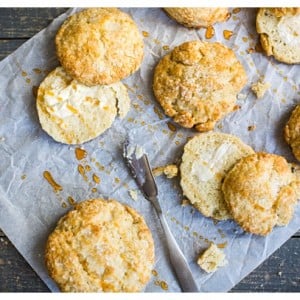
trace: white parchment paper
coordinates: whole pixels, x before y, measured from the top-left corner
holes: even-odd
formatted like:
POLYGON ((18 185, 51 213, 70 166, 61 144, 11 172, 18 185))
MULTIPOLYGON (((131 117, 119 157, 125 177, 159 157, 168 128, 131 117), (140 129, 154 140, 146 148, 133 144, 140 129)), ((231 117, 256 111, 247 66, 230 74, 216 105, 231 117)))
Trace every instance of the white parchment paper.
MULTIPOLYGON (((132 103, 131 110, 124 120, 116 119, 112 127, 99 137, 81 146, 89 153, 83 161, 77 161, 74 151, 76 147, 57 143, 42 130, 37 117, 33 92, 49 71, 59 64, 55 56, 54 39, 56 31, 67 16, 77 10, 72 9, 54 20, 52 24, 31 39, 0 63, 0 227, 52 291, 59 291, 48 276, 44 264, 43 253, 46 239, 60 217, 73 206, 67 200, 70 195, 75 201, 98 197, 114 198, 133 207, 143 215, 153 234, 156 248, 156 266, 157 276, 153 276, 146 288, 145 292, 164 292, 158 283, 162 280, 168 284, 168 291, 175 292, 181 291, 169 263, 163 232, 152 207, 138 191, 138 201, 131 199, 128 190, 138 190, 122 158, 122 144, 127 133, 146 149, 153 167, 178 161, 187 137, 193 136, 196 132, 178 127, 174 133, 168 126, 169 119, 164 116, 152 93, 152 83, 153 69, 161 57, 174 47, 185 41, 205 38, 205 30, 189 30, 172 21, 160 8, 122 8, 132 16, 145 36, 145 57, 140 70, 124 81, 128 86, 132 103), (43 177, 44 170, 49 170, 53 177, 64 189, 57 194, 43 177), (79 163, 87 169, 85 180, 78 172, 79 163), (97 185, 92 179, 92 174, 97 174, 102 181, 97 185)), ((234 49, 247 72, 248 83, 242 92, 247 99, 236 101, 240 108, 219 122, 215 130, 234 134, 250 145, 257 151, 265 151, 283 155, 290 161, 294 161, 293 155, 283 139, 282 130, 293 108, 299 100, 300 66, 282 64, 260 53, 247 53, 248 48, 254 48, 258 38, 255 29, 255 9, 251 8, 232 15, 229 21, 214 26, 216 32, 211 41, 219 41, 234 49), (272 85, 263 98, 258 101, 249 88, 262 76, 272 85), (232 30, 234 35, 228 40, 224 39, 222 30, 232 30), (256 125, 255 130, 249 131, 248 126, 256 125)), ((190 264, 200 291, 228 291, 286 241, 300 226, 300 208, 298 204, 293 221, 286 227, 276 228, 268 237, 260 237, 245 233, 232 221, 216 222, 203 216, 190 206, 181 206, 182 195, 177 179, 168 180, 162 177, 157 179, 160 200, 172 232, 190 264), (198 255, 209 245, 209 241, 224 245, 228 265, 211 274, 207 274, 199 268, 196 262, 198 255)))

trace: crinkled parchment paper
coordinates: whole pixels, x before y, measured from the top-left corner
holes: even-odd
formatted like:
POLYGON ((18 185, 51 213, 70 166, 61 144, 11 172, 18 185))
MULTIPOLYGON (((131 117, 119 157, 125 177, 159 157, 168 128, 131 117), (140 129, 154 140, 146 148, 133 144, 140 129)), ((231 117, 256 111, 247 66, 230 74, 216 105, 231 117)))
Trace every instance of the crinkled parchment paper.
MULTIPOLYGON (((58 64, 55 54, 54 37, 58 28, 65 18, 75 10, 70 10, 53 21, 50 26, 32 38, 0 63, 0 226, 21 253, 52 291, 58 290, 47 274, 43 260, 43 252, 46 239, 60 217, 72 207, 70 197, 77 201, 95 197, 112 197, 133 207, 144 216, 154 236, 156 248, 156 275, 152 278, 144 291, 160 292, 164 291, 159 284, 164 280, 172 292, 180 291, 170 266, 163 234, 158 220, 151 206, 138 191, 137 202, 130 197, 129 190, 138 190, 122 159, 122 144, 127 133, 142 146, 148 154, 153 167, 178 161, 187 137, 195 135, 194 131, 168 125, 169 119, 164 116, 152 93, 152 82, 153 70, 159 59, 175 46, 185 41, 204 38, 205 30, 188 30, 167 17, 160 8, 123 9, 134 18, 144 36, 145 46, 145 56, 141 69, 132 76, 123 81, 128 85, 132 102, 131 110, 124 120, 116 119, 112 127, 101 136, 81 146, 88 153, 84 160, 75 159, 75 146, 64 145, 56 142, 43 131, 38 121, 35 103, 34 91, 46 74, 58 64), (43 174, 47 169, 64 190, 55 193, 51 185, 44 179, 43 174), (86 169, 85 177, 77 171, 80 164, 86 169), (101 179, 100 184, 93 181, 93 173, 101 179)), ((233 13, 229 21, 215 25, 215 35, 210 41, 219 41, 234 49, 248 74, 248 83, 242 92, 246 98, 237 102, 240 108, 218 123, 215 130, 235 134, 257 151, 262 150, 283 155, 290 161, 294 159, 282 136, 282 129, 292 109, 299 100, 300 66, 284 65, 259 53, 248 53, 248 49, 256 47, 257 37, 255 30, 255 9, 243 9, 237 13, 233 13), (256 99, 249 87, 262 76, 272 85, 262 99, 256 99), (224 39, 223 30, 232 30, 234 35, 228 40, 224 39), (249 132, 248 127, 255 125, 255 129, 249 132)), ((300 226, 300 208, 298 204, 293 221, 286 227, 278 227, 266 238, 245 233, 232 221, 216 222, 203 216, 190 206, 180 206, 183 198, 177 179, 168 180, 160 176, 157 181, 161 203, 169 224, 192 269, 200 291, 227 291, 256 267, 287 240, 300 226), (209 245, 209 241, 223 245, 229 264, 212 274, 207 274, 198 267, 196 260, 199 254, 209 245)))

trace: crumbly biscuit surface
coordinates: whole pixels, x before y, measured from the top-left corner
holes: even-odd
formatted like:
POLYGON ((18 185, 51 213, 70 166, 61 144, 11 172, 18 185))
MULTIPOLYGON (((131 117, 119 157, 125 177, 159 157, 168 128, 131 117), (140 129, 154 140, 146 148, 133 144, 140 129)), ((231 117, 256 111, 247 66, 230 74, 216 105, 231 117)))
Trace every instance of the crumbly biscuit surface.
POLYGON ((136 25, 130 16, 116 8, 89 8, 71 16, 65 21, 58 31, 55 39, 56 45, 57 55, 64 69, 73 77, 85 85, 109 84, 114 83, 128 76, 138 69, 142 61, 144 47, 142 38, 136 25))
POLYGON ((93 199, 81 202, 71 211, 61 218, 55 229, 50 235, 46 244, 45 261, 50 275, 57 283, 62 291, 69 292, 137 292, 142 290, 150 278, 154 262, 154 246, 152 236, 143 218, 133 209, 114 200, 93 199))
POLYGON ((58 67, 50 73, 48 75, 40 85, 38 90, 36 103, 39 118, 42 128, 57 141, 68 144, 80 144, 90 140, 98 136, 111 126, 118 112, 124 118, 130 107, 130 100, 125 86, 120 82, 109 85, 101 85, 90 87, 81 84, 72 78, 64 71, 62 67, 58 67))
POLYGON ((219 220, 223 220, 231 218, 231 214, 226 205, 221 189, 223 179, 226 174, 233 166, 237 161, 243 157, 254 153, 253 149, 249 146, 245 144, 238 138, 232 135, 214 132, 200 134, 191 139, 185 146, 180 167, 181 179, 180 183, 184 194, 197 209, 204 215, 208 217, 212 217, 219 220))
POLYGON ((202 8, 191 7, 189 8, 170 8, 164 8, 164 10, 174 19, 179 23, 187 27, 194 28, 207 27, 217 22, 222 22, 227 20, 229 16, 228 8, 208 8, 210 7, 202 8))
POLYGON ((273 55, 277 60, 289 64, 293 64, 300 63, 300 8, 260 8, 257 15, 256 24, 257 31, 260 35, 260 42, 267 56, 273 55))
POLYGON ((293 153, 297 159, 298 160, 300 161, 300 105, 298 105, 293 111, 288 122, 287 123, 284 129, 284 136, 287 143, 291 146, 293 153))
POLYGON ((199 131, 207 131, 213 129, 216 122, 225 115, 233 110, 236 99, 236 96, 245 84, 247 79, 245 71, 243 67, 236 57, 233 51, 220 43, 211 43, 199 41, 190 41, 175 47, 173 51, 162 58, 155 69, 153 87, 155 97, 161 105, 167 115, 174 118, 174 121, 185 127, 190 128, 194 127, 199 131))
POLYGON ((228 173, 225 178, 222 188, 225 200, 231 212, 233 217, 245 231, 260 235, 268 235, 275 225, 283 226, 288 224, 293 216, 294 208, 297 200, 299 184, 290 164, 282 157, 277 155, 260 152, 241 159, 228 173))

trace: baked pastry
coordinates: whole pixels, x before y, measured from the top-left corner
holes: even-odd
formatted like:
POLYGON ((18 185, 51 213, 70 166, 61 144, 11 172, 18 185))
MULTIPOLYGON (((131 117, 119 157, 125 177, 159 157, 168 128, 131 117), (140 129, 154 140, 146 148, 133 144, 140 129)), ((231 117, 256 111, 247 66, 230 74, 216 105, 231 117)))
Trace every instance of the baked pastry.
POLYGON ((228 8, 218 8, 208 7, 204 8, 194 7, 185 8, 173 7, 174 8, 163 8, 168 14, 171 17, 179 23, 189 28, 196 28, 207 27, 212 25, 217 22, 221 22, 226 21, 229 17, 229 13, 228 8))
POLYGON ((226 265, 227 263, 226 258, 225 260, 225 255, 222 250, 218 248, 216 244, 212 243, 211 244, 199 257, 197 261, 197 263, 202 269, 208 273, 210 273, 215 272, 218 268, 226 265))
POLYGON ((154 262, 154 245, 151 233, 144 220, 135 210, 114 200, 92 199, 77 204, 74 209, 61 218, 53 232, 49 236, 46 244, 45 255, 45 263, 50 275, 58 285, 62 292, 137 292, 142 290, 150 278, 154 262))
POLYGON ((300 161, 300 105, 297 105, 295 109, 293 111, 288 122, 287 123, 284 129, 284 136, 287 143, 291 146, 293 153, 296 158, 296 159, 300 161))
POLYGON ((282 226, 287 225, 292 218, 299 191, 299 182, 294 171, 292 166, 282 157, 277 155, 260 152, 241 159, 228 173, 225 178, 222 188, 225 200, 230 210, 235 221, 246 231, 260 235, 268 235, 275 225, 282 226))
POLYGON ((172 52, 163 57, 155 68, 153 87, 155 97, 161 105, 167 115, 171 117, 182 126, 188 128, 194 127, 199 131, 205 131, 212 130, 216 122, 224 116, 233 110, 238 92, 242 89, 247 80, 246 72, 232 50, 219 43, 215 43, 203 42, 198 40, 186 42, 174 48, 172 52))
POLYGON ((109 85, 101 85, 90 87, 81 84, 69 76, 62 67, 58 67, 45 78, 38 88, 36 104, 39 120, 43 129, 58 142, 69 144, 80 144, 90 140, 98 136, 111 126, 118 112, 120 117, 124 117, 130 109, 130 100, 125 86, 120 82, 109 85))
POLYGON ((112 84, 130 75, 138 69, 142 61, 143 57, 144 46, 142 37, 136 25, 130 16, 116 8, 90 8, 79 12, 69 17, 63 24, 58 31, 55 39, 57 54, 59 61, 69 75, 86 85, 112 84))
POLYGON ((267 56, 273 55, 277 60, 288 64, 293 64, 300 63, 300 8, 260 8, 257 15, 256 24, 257 31, 260 35, 260 42, 267 56))
POLYGON ((231 215, 227 208, 221 189, 222 183, 226 174, 233 166, 241 158, 254 153, 254 150, 249 146, 243 143, 239 138, 229 134, 214 132, 200 134, 189 140, 185 146, 180 167, 181 179, 180 184, 184 194, 190 201, 192 205, 198 209, 201 213, 207 217, 211 217, 218 220, 223 220, 231 218, 231 215))

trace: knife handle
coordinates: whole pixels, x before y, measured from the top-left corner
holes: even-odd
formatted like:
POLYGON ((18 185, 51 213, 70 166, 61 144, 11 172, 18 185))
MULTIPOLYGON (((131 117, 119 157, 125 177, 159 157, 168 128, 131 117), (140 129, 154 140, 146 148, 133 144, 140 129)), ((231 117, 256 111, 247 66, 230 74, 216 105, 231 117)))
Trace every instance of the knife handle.
POLYGON ((157 205, 153 205, 156 209, 158 215, 164 231, 168 247, 170 261, 180 285, 183 292, 198 292, 198 288, 191 271, 189 265, 184 256, 175 239, 161 210, 160 207, 157 210, 157 205))

